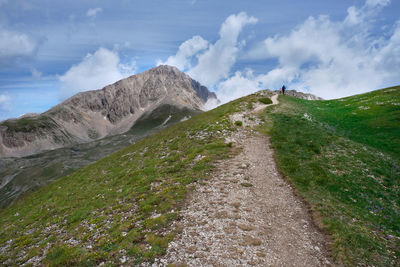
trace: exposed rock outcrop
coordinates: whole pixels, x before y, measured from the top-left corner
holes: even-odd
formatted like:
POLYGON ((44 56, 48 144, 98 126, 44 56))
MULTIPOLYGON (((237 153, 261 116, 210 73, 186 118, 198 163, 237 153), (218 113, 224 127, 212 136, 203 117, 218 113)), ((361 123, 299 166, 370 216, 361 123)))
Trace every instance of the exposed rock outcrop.
MULTIPOLYGON (((294 90, 286 90, 284 95, 288 95, 296 98, 308 100, 324 100, 323 98, 316 96, 312 94, 302 92, 294 90)), ((273 93, 280 94, 280 92, 279 90, 275 90, 273 91, 269 89, 264 89, 266 90, 262 90, 262 91, 273 93)))
POLYGON ((143 114, 148 113, 163 105, 170 105, 191 110, 200 110, 209 99, 216 98, 216 95, 184 73, 173 67, 162 65, 139 74, 123 79, 100 90, 90 91, 79 93, 61 103, 42 114, 7 120, 0 124, 0 157, 21 156, 31 155, 46 150, 58 148, 77 143, 87 142, 108 136, 125 132, 130 129, 143 114))
POLYGON ((284 94, 291 96, 302 99, 309 100, 323 100, 323 99, 319 97, 312 94, 301 92, 299 92, 295 90, 288 90, 284 92, 286 93, 284 94))

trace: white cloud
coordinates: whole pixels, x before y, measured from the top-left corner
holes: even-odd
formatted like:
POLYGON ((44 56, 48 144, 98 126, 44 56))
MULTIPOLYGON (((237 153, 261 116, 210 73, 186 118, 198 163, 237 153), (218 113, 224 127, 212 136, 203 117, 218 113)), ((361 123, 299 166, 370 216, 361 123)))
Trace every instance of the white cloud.
POLYGON ((10 99, 11 100, 9 96, 5 94, 0 94, 0 110, 9 110, 10 103, 10 99))
POLYGON ((88 10, 86 15, 91 18, 94 19, 95 19, 98 13, 102 12, 102 8, 98 7, 96 8, 91 8, 88 10))
POLYGON ((187 40, 179 46, 178 52, 173 56, 168 57, 167 61, 163 62, 160 60, 158 60, 157 65, 170 65, 176 67, 182 71, 192 67, 191 63, 192 57, 204 49, 208 48, 209 43, 200 36, 195 36, 187 40))
POLYGON ((257 19, 253 17, 249 17, 244 11, 236 15, 232 14, 226 19, 221 26, 219 33, 219 38, 213 45, 199 36, 195 36, 181 44, 176 54, 170 57, 164 62, 158 60, 156 65, 164 64, 176 66, 182 71, 186 71, 192 77, 201 83, 207 86, 214 86, 217 82, 227 78, 232 67, 236 62, 239 50, 245 45, 245 40, 238 41, 239 36, 244 26, 257 23, 257 19))
POLYGON ((61 84, 61 98, 64 99, 78 92, 103 88, 105 86, 135 73, 136 69, 135 61, 130 64, 123 64, 120 62, 120 58, 117 52, 109 50, 105 48, 100 48, 93 54, 89 54, 78 64, 73 66, 63 75, 59 77, 61 84))
POLYGON ((220 99, 222 104, 230 101, 250 94, 262 89, 277 89, 281 87, 283 82, 289 78, 295 79, 295 72, 293 68, 276 68, 265 74, 255 75, 251 69, 246 69, 243 73, 242 71, 238 71, 231 77, 221 82, 217 85, 218 89, 217 93, 218 99, 220 99))
MULTIPOLYGON (((390 38, 385 39, 381 36, 373 37, 370 33, 370 28, 374 22, 373 18, 377 15, 381 8, 391 2, 386 0, 367 0, 364 6, 360 8, 352 7, 348 8, 348 16, 342 21, 333 21, 327 16, 311 17, 291 31, 288 35, 278 35, 267 38, 247 53, 247 57, 264 59, 269 58, 278 60, 278 66, 267 73, 256 76, 244 76, 248 80, 257 82, 257 87, 254 87, 254 91, 262 88, 269 87, 273 89, 278 89, 282 83, 289 83, 291 88, 308 91, 327 99, 351 95, 399 83, 400 71, 400 23, 396 24, 390 38)), ((223 89, 225 84, 238 78, 237 74, 219 86, 223 89)))
POLYGON ((392 0, 367 0, 365 4, 366 6, 373 7, 380 6, 384 6, 388 5, 391 1, 392 0))
POLYGON ((193 41, 194 37, 182 44, 176 55, 169 57, 165 63, 173 64, 186 71, 192 77, 208 87, 216 88, 217 94, 222 103, 254 92, 261 89, 278 89, 285 83, 289 88, 312 93, 327 99, 347 96, 397 84, 400 76, 400 20, 393 28, 386 27, 380 29, 380 36, 376 35, 376 18, 384 7, 390 4, 390 0, 367 0, 361 7, 349 6, 347 15, 342 21, 334 21, 328 16, 309 17, 287 34, 267 37, 261 42, 255 45, 249 51, 244 51, 245 41, 238 38, 245 25, 257 23, 257 18, 249 17, 245 12, 229 16, 222 25, 220 31, 220 38, 213 44, 209 44, 207 49, 189 53, 184 47, 193 41), (277 66, 264 73, 255 75, 253 71, 247 68, 243 71, 236 71, 233 76, 228 77, 239 56, 240 52, 240 59, 265 60, 277 60, 277 66), (197 57, 197 64, 191 67, 192 63, 197 57))
POLYGON ((347 11, 349 13, 348 14, 344 22, 345 23, 356 25, 361 23, 366 22, 367 19, 372 17, 379 13, 380 10, 392 2, 389 0, 366 0, 365 4, 360 8, 358 8, 354 6, 349 7, 347 11))
POLYGON ((27 58, 32 57, 35 53, 38 47, 38 43, 27 35, 19 32, 9 31, 0 27, 0 65, 8 65, 12 64, 16 60, 22 58, 27 58))
POLYGON ((201 54, 197 55, 198 60, 198 64, 187 72, 188 74, 200 82, 208 86, 212 86, 222 79, 227 78, 230 70, 236 61, 238 52, 239 52, 241 43, 238 43, 238 37, 244 26, 257 23, 257 19, 253 17, 249 17, 244 11, 236 15, 230 15, 223 23, 219 32, 220 38, 215 44, 211 44, 208 50, 201 54))
POLYGON ((259 83, 251 70, 247 70, 247 71, 243 73, 238 70, 233 76, 226 80, 219 83, 218 88, 218 97, 222 104, 230 101, 244 96, 254 92, 255 89, 259 88, 259 83))
POLYGON ((34 68, 31 69, 32 77, 36 80, 37 80, 41 78, 42 76, 42 72, 41 72, 34 68))

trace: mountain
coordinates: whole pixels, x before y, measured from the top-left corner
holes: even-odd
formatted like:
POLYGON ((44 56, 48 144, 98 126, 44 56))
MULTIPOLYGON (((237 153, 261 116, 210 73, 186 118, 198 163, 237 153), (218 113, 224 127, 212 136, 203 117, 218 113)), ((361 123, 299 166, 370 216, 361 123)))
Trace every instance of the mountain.
POLYGON ((78 93, 60 104, 39 115, 30 114, 21 118, 6 120, 0 124, 0 157, 20 157, 35 154, 45 150, 50 150, 67 146, 101 139, 107 136, 124 133, 144 117, 151 117, 153 112, 159 115, 164 115, 168 112, 200 111, 205 103, 212 98, 216 98, 215 94, 208 91, 208 89, 174 67, 162 65, 144 72, 121 80, 102 89, 78 93))
MULTIPOLYGON (((225 176, 224 169, 218 169, 224 177, 218 181, 220 187, 210 187, 210 181, 217 165, 223 164, 225 160, 234 158, 241 151, 239 143, 243 140, 242 130, 270 140, 279 170, 291 184, 289 188, 299 195, 329 237, 329 245, 334 261, 340 266, 398 266, 399 252, 399 178, 400 154, 399 123, 400 87, 393 87, 347 98, 325 101, 310 101, 279 95, 279 105, 268 107, 258 115, 242 116, 243 126, 236 124, 236 115, 257 107, 261 99, 272 94, 265 91, 241 98, 162 130, 66 176, 22 198, 0 211, 0 265, 9 266, 84 266, 111 265, 150 266, 170 248, 176 249, 175 237, 189 233, 182 224, 206 215, 215 216, 197 225, 195 234, 203 238, 202 229, 224 230, 227 234, 208 239, 211 249, 219 240, 234 235, 238 236, 238 244, 245 237, 274 232, 274 228, 266 227, 254 231, 241 227, 242 223, 255 221, 243 208, 241 200, 246 194, 230 195, 231 186, 240 185, 245 190, 255 188, 247 174, 225 176), (181 212, 188 204, 199 203, 190 200, 194 187, 209 195, 220 193, 221 197, 206 213, 191 213, 189 217, 183 217, 181 212), (229 218, 238 221, 231 228, 221 229, 212 226, 229 218), (257 122, 261 124, 251 130, 243 125, 257 122), (222 197, 231 197, 226 202, 222 197)), ((248 239, 245 251, 261 258, 269 258, 260 252, 258 243, 247 245, 252 239, 248 239)), ((186 251, 188 259, 211 253, 206 249, 197 254, 197 247, 186 251)), ((279 203, 269 212, 272 221, 281 212, 288 213, 279 203)), ((221 165, 230 169, 237 168, 244 172, 252 167, 237 161, 235 165, 221 165)), ((269 196, 248 193, 256 201, 269 196)), ((304 228, 302 218, 289 213, 304 228)), ((257 158, 257 162, 265 163, 265 159, 257 158)), ((280 182, 276 190, 286 186, 280 182)), ((235 258, 238 253, 235 249, 232 254, 235 258)), ((249 210, 258 211, 256 205, 249 210)))

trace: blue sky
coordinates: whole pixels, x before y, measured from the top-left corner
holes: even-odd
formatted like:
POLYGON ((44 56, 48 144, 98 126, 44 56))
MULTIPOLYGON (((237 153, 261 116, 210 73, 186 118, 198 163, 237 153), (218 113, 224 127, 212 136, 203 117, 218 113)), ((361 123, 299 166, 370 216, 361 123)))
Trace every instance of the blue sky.
POLYGON ((98 0, 63 1, 53 0, 0 0, 0 120, 18 116, 31 112, 42 112, 80 91, 98 89, 117 80, 161 64, 175 65, 216 92, 223 102, 266 88, 277 89, 284 83, 291 89, 310 92, 328 99, 350 95, 388 86, 400 84, 400 1, 380 0, 326 0, 322 1, 298 0, 209 1, 205 0, 158 1, 98 0))

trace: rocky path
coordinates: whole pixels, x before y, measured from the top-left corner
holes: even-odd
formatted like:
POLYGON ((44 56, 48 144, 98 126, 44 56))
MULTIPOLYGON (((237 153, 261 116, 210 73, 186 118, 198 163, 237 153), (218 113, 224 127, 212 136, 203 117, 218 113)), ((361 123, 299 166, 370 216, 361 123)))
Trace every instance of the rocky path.
MULTIPOLYGON (((231 137, 236 146, 242 147, 242 151, 234 157, 220 162, 214 172, 211 179, 203 183, 199 183, 187 202, 188 204, 181 212, 182 220, 175 226, 183 230, 169 246, 166 257, 156 262, 155 266, 163 266, 169 263, 186 266, 330 266, 324 244, 324 237, 313 224, 309 213, 303 204, 294 194, 291 188, 278 172, 268 138, 257 133, 247 127, 243 127, 231 137)), ((231 117, 233 121, 242 118, 244 114, 236 114, 231 117)), ((256 107, 253 111, 257 112, 263 109, 266 105, 256 107)), ((249 123, 257 124, 257 121, 244 121, 244 126, 249 123)), ((273 96, 273 104, 277 104, 277 96, 273 96)))
MULTIPOLYGON (((260 105, 257 107, 251 112, 256 113, 257 113, 261 111, 267 107, 268 106, 270 106, 267 104, 262 104, 264 105, 260 105)), ((279 103, 278 100, 278 95, 276 94, 271 97, 272 103, 273 104, 269 104, 271 105, 275 105, 279 103)))

